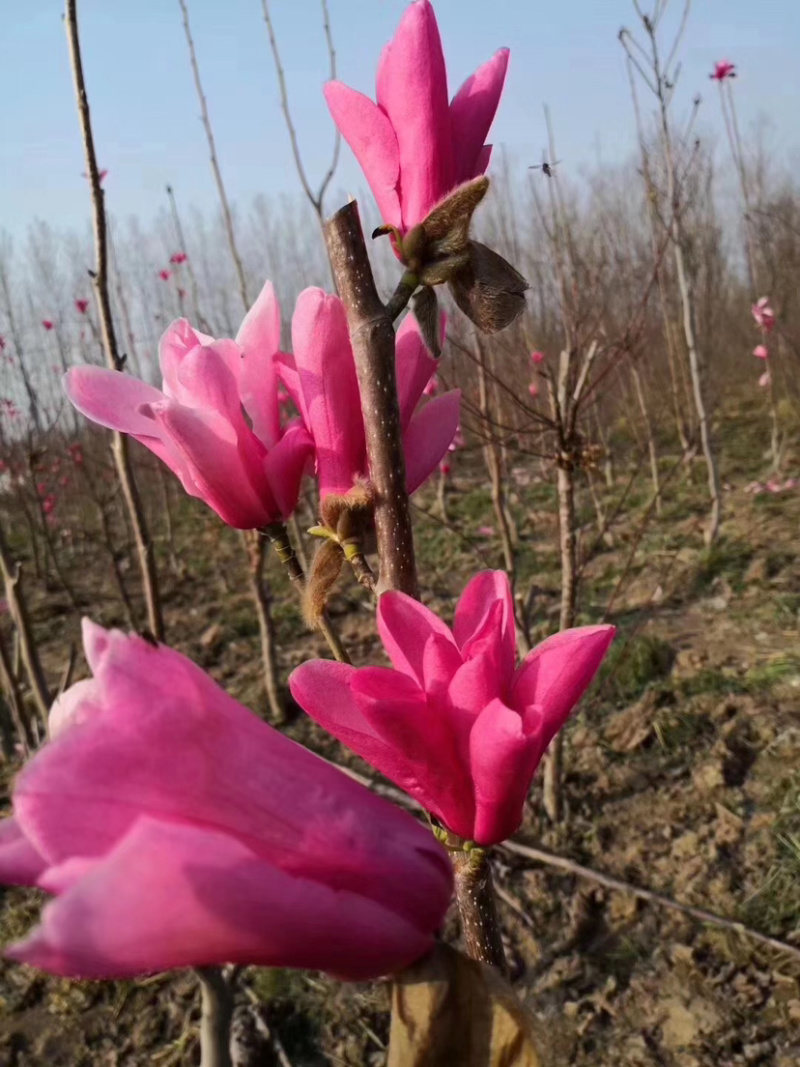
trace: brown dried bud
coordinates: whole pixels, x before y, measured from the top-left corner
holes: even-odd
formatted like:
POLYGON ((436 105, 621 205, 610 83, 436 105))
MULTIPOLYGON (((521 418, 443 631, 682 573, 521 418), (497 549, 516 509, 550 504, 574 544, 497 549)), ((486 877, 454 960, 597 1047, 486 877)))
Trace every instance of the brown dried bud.
POLYGON ((479 242, 469 241, 469 264, 449 279, 449 287, 458 306, 480 330, 486 333, 494 333, 510 325, 525 309, 525 294, 529 284, 517 270, 501 256, 479 242))
POLYGON ((435 290, 429 286, 423 286, 412 299, 412 312, 418 324, 424 342, 434 358, 439 358, 441 354, 438 300, 435 290))
POLYGON ((303 603, 304 618, 311 629, 316 628, 325 610, 329 597, 342 569, 344 558, 343 550, 338 542, 333 540, 325 540, 318 548, 311 567, 311 571, 304 590, 303 603))

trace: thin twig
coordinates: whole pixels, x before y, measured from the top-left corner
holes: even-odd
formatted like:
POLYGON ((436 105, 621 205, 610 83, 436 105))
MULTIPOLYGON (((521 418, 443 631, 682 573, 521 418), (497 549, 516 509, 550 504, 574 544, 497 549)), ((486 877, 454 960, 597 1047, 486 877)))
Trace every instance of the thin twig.
POLYGON ((207 139, 212 169, 219 196, 228 242, 238 279, 240 292, 245 312, 249 309, 250 305, 243 263, 237 247, 233 220, 217 157, 214 138, 202 84, 189 22, 188 11, 185 0, 178 0, 181 8, 185 33, 196 90, 201 110, 201 117, 207 139))
MULTIPOLYGON (((66 27, 85 158, 86 173, 89 180, 92 199, 96 265, 92 275, 106 361, 110 369, 121 372, 122 362, 118 351, 109 295, 107 229, 104 199, 93 138, 88 99, 82 64, 77 17, 77 0, 66 0, 66 27)), ((156 640, 163 640, 164 629, 152 541, 146 523, 144 511, 129 455, 127 436, 113 431, 112 451, 137 548, 147 607, 149 629, 156 640)))
POLYGON ((630 894, 643 901, 674 911, 699 922, 709 924, 741 935, 760 945, 800 958, 800 948, 779 939, 763 934, 740 922, 723 917, 704 909, 682 904, 662 894, 633 884, 587 867, 561 856, 508 839, 499 847, 508 852, 562 871, 567 874, 590 880, 609 889, 630 894))

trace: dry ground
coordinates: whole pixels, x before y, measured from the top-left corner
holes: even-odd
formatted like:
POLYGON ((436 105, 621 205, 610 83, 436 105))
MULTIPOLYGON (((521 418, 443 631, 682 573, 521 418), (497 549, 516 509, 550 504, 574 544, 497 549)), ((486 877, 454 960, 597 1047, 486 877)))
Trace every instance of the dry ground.
MULTIPOLYGON (((602 871, 741 921, 800 946, 800 567, 797 556, 800 493, 752 497, 742 487, 763 471, 760 411, 725 423, 724 475, 727 484, 724 537, 711 552, 702 548, 703 476, 697 467, 691 483, 665 459, 665 513, 644 524, 650 490, 643 474, 635 474, 609 544, 597 543, 590 500, 582 501, 586 563, 581 600, 582 621, 595 621, 607 614, 621 629, 610 664, 567 731, 567 821, 554 830, 541 815, 539 782, 535 782, 519 839, 545 847, 602 871)), ((516 989, 539 1020, 544 1064, 584 1067, 732 1067, 739 1064, 790 1067, 800 1062, 800 962, 615 892, 500 851, 496 858, 497 879, 511 902, 500 905, 516 989)), ((69 983, 0 961, 0 1063, 13 1067, 195 1064, 196 986, 189 975, 157 977, 143 983, 69 983)), ((179 578, 163 566, 169 640, 208 668, 233 694, 263 713, 256 624, 245 591, 237 541, 188 501, 181 506, 176 538, 184 570, 179 578)), ((247 971, 244 976, 238 1027, 251 1064, 277 1063, 264 1021, 294 1066, 384 1064, 387 1029, 385 989, 340 986, 319 975, 247 971), (247 989, 264 1005, 258 1014, 245 1008, 247 989)), ((448 510, 457 532, 422 517, 417 543, 427 600, 446 615, 471 571, 500 561, 497 543, 476 534, 491 518, 485 478, 476 455, 461 460, 448 510)), ((554 628, 558 589, 553 492, 534 462, 520 456, 513 508, 520 526, 519 589, 534 587, 532 615, 536 637, 554 628)), ((57 589, 35 597, 35 619, 53 678, 59 674, 78 621, 57 589)), ((324 648, 316 637, 304 633, 290 589, 272 572, 282 672, 324 648)), ((369 608, 360 589, 346 583, 334 604, 336 620, 357 661, 377 655, 369 608)), ((17 938, 35 919, 35 894, 9 889, 0 899, 0 937, 17 938)), ((285 729, 325 755, 367 770, 297 713, 285 729)), ((81 588, 103 597, 91 612, 107 624, 119 620, 103 568, 81 574, 81 588)), ((626 490, 633 467, 620 468, 606 500, 609 511, 626 490)))

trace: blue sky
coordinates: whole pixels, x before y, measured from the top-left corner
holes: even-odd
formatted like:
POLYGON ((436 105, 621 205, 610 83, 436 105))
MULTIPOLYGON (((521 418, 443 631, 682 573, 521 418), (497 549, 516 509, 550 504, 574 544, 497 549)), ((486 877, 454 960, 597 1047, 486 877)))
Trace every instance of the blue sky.
MULTIPOLYGON (((507 147, 516 166, 538 160, 545 140, 541 104, 548 101, 555 124, 560 156, 574 173, 599 160, 609 165, 625 157, 631 149, 632 118, 622 53, 616 36, 621 24, 634 25, 630 0, 435 0, 452 90, 501 44, 512 47, 511 72, 491 140, 507 147)), ((110 210, 119 217, 135 214, 149 220, 164 204, 164 185, 172 183, 183 207, 213 208, 216 202, 177 0, 78 0, 84 59, 100 163, 110 170, 106 191, 110 210)), ((5 5, 0 51, 0 224, 19 236, 35 216, 59 226, 83 226, 90 214, 59 0, 24 0, 5 5)), ((226 183, 233 199, 298 190, 259 0, 188 0, 193 33, 226 183)), ((682 102, 699 90, 705 99, 702 129, 713 135, 722 131, 716 90, 706 76, 715 58, 732 58, 741 73, 735 88, 741 126, 749 131, 761 116, 770 119, 770 142, 785 159, 798 158, 797 114, 800 103, 800 65, 795 61, 800 32, 799 0, 773 0, 769 11, 750 0, 696 0, 683 47, 682 102)), ((271 5, 307 168, 313 179, 327 168, 333 133, 320 88, 326 77, 327 63, 318 0, 273 0, 271 5)), ((377 57, 401 15, 406 0, 329 0, 341 79, 372 95, 377 57)), ((337 187, 356 190, 362 182, 346 147, 337 187)))

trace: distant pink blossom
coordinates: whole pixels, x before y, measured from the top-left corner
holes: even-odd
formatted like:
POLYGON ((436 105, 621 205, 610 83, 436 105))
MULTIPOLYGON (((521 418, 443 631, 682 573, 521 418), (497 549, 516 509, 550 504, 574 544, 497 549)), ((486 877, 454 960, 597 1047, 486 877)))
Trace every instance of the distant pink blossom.
POLYGON ((416 820, 271 727, 220 689, 200 668, 174 650, 84 621, 82 638, 92 677, 75 683, 56 700, 50 712, 50 738, 15 779, 12 816, 0 821, 0 882, 38 887, 52 896, 32 931, 5 951, 12 958, 55 974, 84 979, 127 978, 185 967, 227 963, 322 970, 352 980, 374 979, 405 967, 429 951, 451 900, 452 875, 445 851, 416 820))
POLYGON ((486 538, 493 538, 496 534, 495 527, 489 525, 478 526, 477 531, 478 536, 486 538))
POLYGON ((54 511, 56 504, 56 498, 54 494, 48 494, 42 502, 42 508, 45 515, 49 515, 54 511))
POLYGON ((448 448, 448 452, 454 452, 461 448, 463 448, 465 444, 465 440, 463 434, 460 424, 459 424, 456 429, 454 436, 448 448))
POLYGON ((47 319, 43 319, 41 324, 46 331, 51 331, 54 327, 54 321, 47 319))
POLYGON ((43 497, 47 494, 48 488, 46 483, 42 482, 38 482, 36 485, 37 494, 41 497, 43 497))
POLYGON ((183 264, 187 260, 188 256, 185 252, 176 252, 171 255, 170 260, 171 263, 177 265, 183 264))
POLYGON ((531 353, 531 359, 533 363, 537 365, 542 363, 545 358, 545 354, 541 351, 536 350, 531 353))
POLYGON ((769 357, 769 353, 767 348, 764 344, 760 344, 754 348, 753 352, 753 356, 757 358, 765 360, 769 357))
POLYGON ((723 60, 715 62, 713 72, 708 76, 713 80, 720 82, 730 78, 736 77, 735 64, 728 60, 723 60))
POLYGON ((75 307, 80 314, 84 314, 87 312, 89 305, 89 301, 85 299, 77 299, 74 301, 75 307))
POLYGON ((539 394, 539 387, 537 383, 533 382, 529 384, 528 389, 530 396, 534 398, 539 394))
POLYGON ((771 376, 769 371, 765 371, 765 372, 761 374, 758 380, 758 385, 763 388, 769 386, 771 382, 771 376))
POLYGON ((186 492, 205 501, 231 527, 253 530, 288 518, 296 507, 300 482, 314 447, 310 436, 297 419, 281 428, 277 391, 276 365, 280 340, 280 309, 271 283, 267 282, 241 325, 236 340, 216 339, 195 331, 184 318, 170 324, 160 342, 159 357, 163 381, 162 391, 127 374, 87 365, 71 368, 64 378, 67 395, 78 410, 101 425, 129 434, 156 454, 179 477, 186 492))
POLYGON ((158 273, 160 278, 164 281, 168 281, 171 276, 172 272, 166 269, 161 269, 158 273))
POLYGON ((486 846, 502 841, 519 827, 531 779, 547 747, 592 680, 613 638, 614 627, 603 625, 565 630, 539 644, 518 667, 513 598, 507 576, 498 570, 478 573, 465 589, 457 605, 452 629, 420 602, 400 592, 386 592, 379 598, 377 616, 379 634, 394 669, 377 666, 359 668, 324 660, 307 661, 290 676, 290 689, 296 701, 322 726, 403 789, 454 834, 486 846))
POLYGON ((491 146, 484 143, 497 110, 505 79, 509 56, 509 49, 501 49, 469 77, 449 103, 444 54, 434 11, 429 0, 416 0, 405 8, 394 37, 381 53, 376 80, 376 102, 339 81, 328 82, 323 91, 334 121, 353 151, 375 196, 383 222, 404 233, 425 219, 432 209, 459 185, 485 173, 490 160, 491 146))
POLYGON ((446 461, 442 461, 439 466, 440 473, 445 477, 450 476, 452 468, 450 463, 446 461))
POLYGON ((771 332, 775 324, 775 314, 769 303, 769 297, 762 297, 751 308, 752 314, 757 325, 767 334, 771 332))

